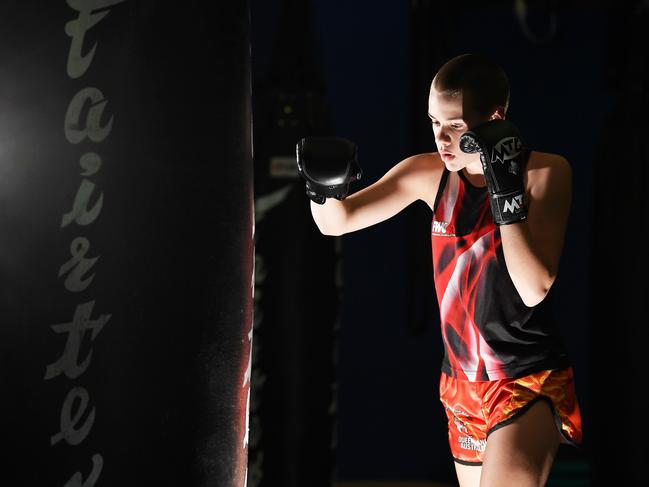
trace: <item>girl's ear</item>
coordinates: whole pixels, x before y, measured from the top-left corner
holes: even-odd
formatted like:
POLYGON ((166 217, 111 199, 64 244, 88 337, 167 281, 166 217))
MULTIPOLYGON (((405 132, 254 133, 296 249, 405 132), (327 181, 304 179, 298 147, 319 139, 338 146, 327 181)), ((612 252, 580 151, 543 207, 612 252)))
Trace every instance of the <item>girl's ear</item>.
POLYGON ((491 120, 498 119, 503 119, 505 118, 504 107, 499 106, 495 109, 497 110, 492 114, 491 119, 491 120))

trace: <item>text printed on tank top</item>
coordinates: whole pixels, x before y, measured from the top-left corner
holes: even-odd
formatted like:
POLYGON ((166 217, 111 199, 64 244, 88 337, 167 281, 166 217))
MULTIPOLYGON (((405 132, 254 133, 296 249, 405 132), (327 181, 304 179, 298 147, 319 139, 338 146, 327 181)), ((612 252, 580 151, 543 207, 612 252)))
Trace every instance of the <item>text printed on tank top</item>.
POLYGON ((432 229, 431 234, 435 235, 456 236, 452 232, 452 228, 448 228, 449 222, 433 220, 432 225, 432 229))

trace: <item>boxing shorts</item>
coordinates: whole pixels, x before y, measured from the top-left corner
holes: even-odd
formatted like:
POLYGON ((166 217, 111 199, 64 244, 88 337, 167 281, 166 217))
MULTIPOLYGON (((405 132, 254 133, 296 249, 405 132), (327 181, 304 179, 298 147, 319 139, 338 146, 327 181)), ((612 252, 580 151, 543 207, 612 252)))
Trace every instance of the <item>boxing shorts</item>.
POLYGON ((582 430, 580 410, 575 392, 572 367, 562 369, 545 370, 517 378, 507 378, 498 380, 473 382, 461 379, 456 379, 442 372, 439 389, 440 399, 445 408, 448 421, 448 434, 452 456, 457 463, 472 465, 481 465, 489 434, 513 421, 539 400, 545 400, 551 407, 557 429, 561 434, 561 443, 577 446, 582 442, 582 430))

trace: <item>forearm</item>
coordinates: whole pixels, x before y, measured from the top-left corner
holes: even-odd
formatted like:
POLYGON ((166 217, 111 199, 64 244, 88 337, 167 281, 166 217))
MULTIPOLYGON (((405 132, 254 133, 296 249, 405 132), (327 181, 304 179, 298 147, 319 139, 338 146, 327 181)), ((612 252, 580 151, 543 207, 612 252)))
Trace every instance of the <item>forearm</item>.
POLYGON ((324 204, 320 205, 312 201, 310 203, 311 212, 314 220, 320 231, 326 235, 340 235, 344 233, 344 225, 346 220, 347 214, 346 208, 343 201, 338 200, 334 198, 327 198, 324 204))
POLYGON ((526 219, 517 223, 499 226, 500 230, 503 252, 508 271, 512 280, 524 303, 529 307, 535 306, 544 299, 554 280, 555 276, 546 263, 541 260, 539 252, 535 247, 526 219))

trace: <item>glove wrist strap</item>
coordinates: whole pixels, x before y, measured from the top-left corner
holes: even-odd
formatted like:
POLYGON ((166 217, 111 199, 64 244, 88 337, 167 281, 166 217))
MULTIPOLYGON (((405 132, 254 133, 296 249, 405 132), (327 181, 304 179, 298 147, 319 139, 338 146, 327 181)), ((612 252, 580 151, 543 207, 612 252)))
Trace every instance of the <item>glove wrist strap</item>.
POLYGON ((519 222, 527 218, 527 204, 525 192, 521 189, 512 191, 490 194, 490 201, 494 222, 499 225, 509 224, 519 222))

